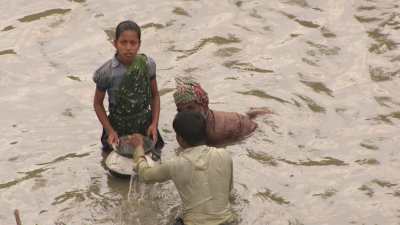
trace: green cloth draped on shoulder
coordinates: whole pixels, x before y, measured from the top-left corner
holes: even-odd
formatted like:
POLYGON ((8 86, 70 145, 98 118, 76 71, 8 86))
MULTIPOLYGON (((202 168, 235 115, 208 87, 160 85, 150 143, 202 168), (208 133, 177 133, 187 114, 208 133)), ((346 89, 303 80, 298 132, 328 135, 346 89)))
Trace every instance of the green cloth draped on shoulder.
POLYGON ((149 77, 147 75, 148 70, 147 67, 147 57, 143 54, 141 54, 136 56, 134 60, 127 70, 126 74, 125 74, 116 97, 116 104, 111 106, 110 109, 109 119, 112 126, 119 136, 122 136, 134 133, 140 133, 145 135, 146 130, 151 123, 152 115, 150 108, 152 96, 150 81, 149 77))

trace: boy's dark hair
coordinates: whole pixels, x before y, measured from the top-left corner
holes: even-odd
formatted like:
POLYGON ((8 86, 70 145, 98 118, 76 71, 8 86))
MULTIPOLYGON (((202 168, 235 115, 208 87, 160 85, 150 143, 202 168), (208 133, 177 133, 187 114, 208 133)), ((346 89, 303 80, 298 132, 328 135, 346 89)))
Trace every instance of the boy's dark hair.
POLYGON ((190 145, 193 146, 201 145, 206 143, 206 137, 207 139, 206 130, 206 123, 205 119, 203 115, 197 112, 180 112, 176 114, 173 123, 173 127, 177 135, 182 137, 185 142, 190 145))
POLYGON ((139 42, 141 39, 141 30, 140 26, 136 23, 130 20, 126 20, 118 24, 116 28, 115 35, 115 40, 118 40, 122 33, 127 30, 136 32, 138 36, 139 42))

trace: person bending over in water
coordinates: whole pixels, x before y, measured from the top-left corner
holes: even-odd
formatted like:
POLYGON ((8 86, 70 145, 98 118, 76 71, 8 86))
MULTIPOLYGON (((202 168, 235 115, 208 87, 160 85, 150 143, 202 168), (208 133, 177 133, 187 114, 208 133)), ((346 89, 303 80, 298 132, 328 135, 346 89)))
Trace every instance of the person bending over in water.
POLYGON ((173 181, 181 197, 183 204, 183 218, 178 218, 175 224, 196 225, 216 225, 229 224, 235 221, 230 205, 229 198, 233 183, 232 163, 232 159, 229 153, 225 149, 206 146, 206 122, 203 116, 197 112, 179 112, 175 117, 173 124, 177 141, 182 148, 174 158, 152 167, 149 166, 144 156, 143 145, 143 136, 136 134, 130 136, 130 143, 135 147, 134 154, 134 160, 139 180, 146 183, 161 182, 169 180, 173 181))
POLYGON ((200 85, 200 84, 190 77, 178 77, 175 79, 176 83, 176 91, 173 96, 178 112, 189 111, 199 112, 206 118, 207 126, 207 145, 216 146, 227 144, 244 138, 253 132, 257 128, 257 124, 251 120, 257 116, 263 114, 271 113, 269 110, 265 109, 250 111, 245 115, 233 112, 226 112, 211 110, 208 105, 209 101, 207 94, 200 85))
POLYGON ((140 133, 144 135, 149 135, 156 144, 156 148, 159 155, 164 143, 157 129, 158 125, 160 110, 160 98, 157 86, 156 75, 156 65, 153 59, 143 54, 138 54, 141 43, 141 31, 139 26, 133 21, 128 20, 120 23, 116 28, 114 44, 116 49, 116 53, 113 58, 104 63, 94 74, 93 79, 96 84, 96 88, 94 98, 94 108, 97 116, 103 127, 103 133, 101 139, 103 146, 103 150, 108 151, 112 150, 111 145, 118 145, 119 137, 135 133, 140 133), (109 115, 107 116, 103 103, 106 92, 108 93, 109 105, 109 115))

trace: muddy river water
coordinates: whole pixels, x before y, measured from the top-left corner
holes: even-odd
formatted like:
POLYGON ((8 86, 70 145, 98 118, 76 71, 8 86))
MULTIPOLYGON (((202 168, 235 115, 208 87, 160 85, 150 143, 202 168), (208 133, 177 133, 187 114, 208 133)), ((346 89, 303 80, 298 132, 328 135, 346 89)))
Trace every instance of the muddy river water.
POLYGON ((154 58, 157 64, 157 77, 161 98, 160 130, 167 144, 163 154, 164 160, 172 157, 177 146, 171 123, 176 111, 172 96, 175 76, 190 75, 197 78, 209 93, 211 108, 224 111, 245 112, 253 107, 267 107, 273 114, 257 118, 258 128, 250 138, 225 148, 232 153, 234 164, 234 184, 233 207, 242 225, 345 225, 400 225, 400 219, 400 17, 400 0, 225 0, 217 1, 195 0, 145 1, 111 0, 0 0, 0 174, 0 225, 15 224, 13 209, 19 209, 23 225, 156 224, 169 224, 180 210, 180 201, 172 182, 146 187, 149 192, 144 201, 128 200, 129 181, 112 177, 104 168, 99 141, 101 128, 93 110, 92 102, 95 86, 92 80, 93 71, 115 53, 111 42, 114 28, 118 22, 131 18, 142 26, 142 52, 154 58))

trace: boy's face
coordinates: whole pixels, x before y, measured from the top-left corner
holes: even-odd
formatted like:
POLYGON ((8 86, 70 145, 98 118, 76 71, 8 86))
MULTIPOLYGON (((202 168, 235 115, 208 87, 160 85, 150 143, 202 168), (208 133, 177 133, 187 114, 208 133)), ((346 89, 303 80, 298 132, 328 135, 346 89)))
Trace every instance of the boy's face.
POLYGON ((118 53, 119 58, 124 64, 128 64, 132 63, 133 58, 135 57, 140 47, 140 41, 136 32, 134 31, 128 30, 123 32, 122 32, 118 39, 114 41, 114 46, 116 49, 118 53))

